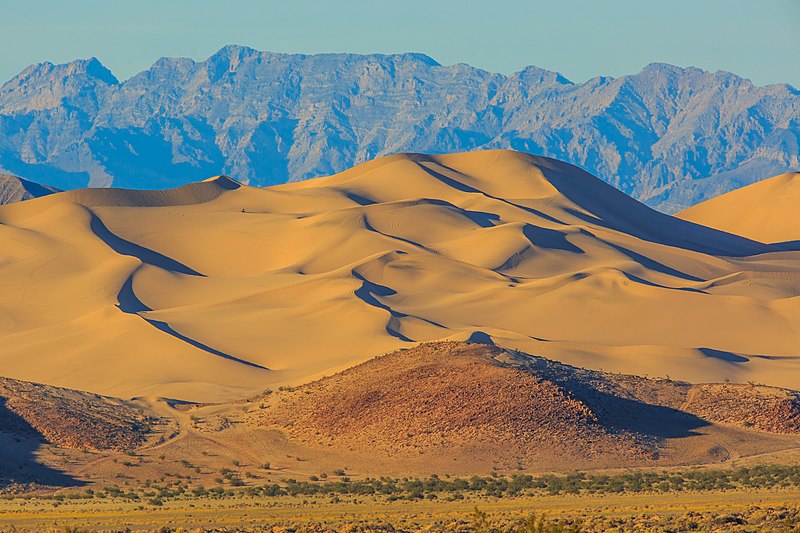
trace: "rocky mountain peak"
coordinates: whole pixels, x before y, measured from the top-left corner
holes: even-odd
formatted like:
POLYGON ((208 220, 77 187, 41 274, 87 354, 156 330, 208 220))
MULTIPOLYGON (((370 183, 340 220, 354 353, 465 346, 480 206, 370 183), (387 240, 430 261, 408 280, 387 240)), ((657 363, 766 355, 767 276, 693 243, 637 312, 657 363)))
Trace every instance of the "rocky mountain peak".
POLYGON ((397 152, 449 152, 495 148, 511 148, 572 162, 649 205, 672 212, 733 188, 791 170, 785 165, 798 159, 797 139, 800 135, 800 93, 787 85, 758 87, 734 74, 654 63, 629 76, 595 78, 584 83, 573 83, 559 73, 532 66, 507 76, 461 64, 444 67, 425 54, 280 54, 229 44, 204 61, 165 57, 145 71, 121 83, 95 57, 60 65, 42 63, 28 68, 0 88, 0 168, 64 188, 90 183, 141 188, 176 186, 212 175, 226 174, 246 184, 267 185, 338 172, 365 160, 397 152))

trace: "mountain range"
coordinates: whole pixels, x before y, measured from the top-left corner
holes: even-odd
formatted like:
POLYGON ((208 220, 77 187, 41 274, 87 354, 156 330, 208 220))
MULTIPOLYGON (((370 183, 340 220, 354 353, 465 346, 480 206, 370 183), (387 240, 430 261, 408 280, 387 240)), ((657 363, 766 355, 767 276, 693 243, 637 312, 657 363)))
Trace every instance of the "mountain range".
POLYGON ((49 195, 55 192, 60 192, 56 188, 45 186, 15 176, 0 174, 0 205, 22 201, 49 195))
POLYGON ((43 63, 30 66, 0 88, 0 170, 64 189, 83 187, 169 188, 223 173, 245 184, 263 186, 331 174, 376 157, 399 152, 439 153, 492 148, 510 148, 560 159, 581 167, 635 198, 665 212, 674 212, 725 192, 800 167, 800 92, 786 84, 760 87, 734 74, 651 63, 639 73, 616 78, 599 77, 577 84, 557 73, 531 66, 507 76, 461 64, 445 66, 422 54, 372 55, 338 54, 298 55, 264 52, 240 46, 226 46, 203 62, 185 58, 162 58, 149 68, 122 83, 95 58, 58 65, 43 63))

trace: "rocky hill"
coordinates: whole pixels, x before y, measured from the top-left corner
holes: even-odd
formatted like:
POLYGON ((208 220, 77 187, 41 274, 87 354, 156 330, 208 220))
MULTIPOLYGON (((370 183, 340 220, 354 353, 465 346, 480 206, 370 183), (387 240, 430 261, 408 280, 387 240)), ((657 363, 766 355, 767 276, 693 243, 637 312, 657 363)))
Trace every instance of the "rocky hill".
POLYGON ((609 454, 624 459, 644 458, 653 452, 628 432, 615 432, 604 426, 590 406, 574 397, 572 393, 542 376, 511 367, 497 364, 493 358, 504 352, 499 348, 459 343, 431 343, 378 358, 331 377, 300 388, 268 412, 267 422, 287 428, 289 435, 303 442, 383 452, 392 455, 438 454, 457 457, 476 452, 497 457, 510 454, 519 460, 542 454, 566 454, 578 461, 609 454))
POLYGON ((578 165, 652 206, 672 212, 740 186, 799 167, 800 93, 788 85, 758 86, 733 74, 653 63, 634 75, 596 78, 577 84, 554 72, 530 67, 509 76, 488 72, 462 64, 445 66, 422 54, 380 55, 327 54, 297 55, 262 52, 239 46, 228 46, 200 63, 186 58, 162 58, 145 71, 121 83, 96 58, 59 65, 47 63, 32 65, 0 88, 0 169, 66 189, 89 185, 163 189, 222 173, 252 185, 267 185, 333 173, 378 156, 399 152, 448 152, 490 148, 511 148, 561 159, 578 165))
POLYGON ((145 481, 178 474, 201 484, 218 483, 220 473, 240 484, 262 485, 272 479, 318 479, 323 471, 333 476, 432 475, 571 471, 589 469, 709 464, 800 449, 800 400, 796 391, 751 384, 699 384, 587 370, 517 351, 484 344, 453 341, 425 343, 384 355, 304 385, 265 392, 251 399, 215 404, 193 404, 155 398, 128 401, 8 379, 0 379, 0 447, 4 454, 0 467, 0 492, 25 489, 13 486, 33 482, 63 487, 89 481, 103 485, 123 479, 145 481))
MULTIPOLYGON (((417 460, 421 457, 435 464, 452 457, 471 465, 489 456, 504 464, 524 464, 539 468, 567 468, 566 457, 571 467, 591 467, 721 461, 742 454, 730 445, 725 427, 768 433, 800 435, 800 397, 797 392, 759 385, 698 384, 587 370, 496 346, 459 342, 437 342, 391 353, 304 386, 256 397, 251 403, 260 405, 249 418, 257 425, 282 427, 291 440, 312 447, 356 453, 375 458, 417 460)), ((751 433, 748 440, 756 444, 762 437, 751 433)))
POLYGON ((31 199, 48 195, 59 191, 56 188, 45 186, 14 176, 0 174, 0 205, 31 199))
POLYGON ((0 377, 0 433, 12 434, 43 439, 62 448, 85 450, 125 450, 132 449, 144 443, 151 424, 155 419, 130 403, 92 394, 0 377))

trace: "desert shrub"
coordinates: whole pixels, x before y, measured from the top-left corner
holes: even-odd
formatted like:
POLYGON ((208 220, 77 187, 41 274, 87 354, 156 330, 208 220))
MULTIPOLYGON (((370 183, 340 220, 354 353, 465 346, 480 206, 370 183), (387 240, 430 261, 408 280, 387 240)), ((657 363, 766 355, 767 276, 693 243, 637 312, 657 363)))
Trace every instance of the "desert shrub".
MULTIPOLYGON (((383 496, 390 500, 416 500, 441 496, 449 500, 462 499, 468 494, 499 498, 527 495, 595 494, 688 491, 693 492, 736 489, 767 489, 791 487, 800 487, 800 465, 759 465, 725 470, 692 469, 662 472, 646 471, 629 471, 616 474, 588 474, 579 472, 562 475, 548 475, 474 476, 467 479, 458 477, 442 478, 434 475, 424 479, 410 478, 393 479, 388 477, 351 479, 345 475, 343 469, 335 470, 336 478, 329 478, 324 474, 309 476, 308 480, 286 479, 281 482, 246 487, 242 477, 228 468, 221 469, 222 475, 214 480, 217 485, 229 484, 231 488, 227 490, 219 486, 209 490, 201 487, 190 489, 188 485, 179 481, 171 481, 162 486, 153 486, 154 494, 163 501, 180 496, 188 492, 197 497, 221 498, 243 493, 253 497, 310 496, 383 496)), ((139 499, 135 492, 125 492, 118 487, 112 486, 91 494, 95 497, 139 499)), ((48 498, 58 502, 65 500, 67 496, 60 494, 48 498)), ((68 496, 82 498, 91 497, 88 493, 75 493, 68 496)), ((246 477, 257 478, 245 472, 246 477)))
POLYGON ((509 525, 501 525, 495 524, 487 513, 475 507, 472 517, 472 528, 475 533, 579 533, 582 529, 579 521, 572 522, 564 520, 553 521, 549 520, 543 515, 538 516, 533 512, 526 517, 520 519, 509 525))

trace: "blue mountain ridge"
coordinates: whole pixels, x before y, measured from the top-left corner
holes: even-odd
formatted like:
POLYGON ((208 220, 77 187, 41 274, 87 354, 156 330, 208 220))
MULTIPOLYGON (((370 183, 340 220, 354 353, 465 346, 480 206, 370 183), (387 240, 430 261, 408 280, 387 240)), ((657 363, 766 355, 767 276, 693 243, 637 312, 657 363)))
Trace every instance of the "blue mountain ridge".
POLYGON ((508 76, 460 64, 444 66, 424 54, 286 54, 260 51, 240 46, 226 46, 204 61, 181 58, 161 58, 148 69, 121 82, 95 58, 58 65, 44 62, 27 68, 0 88, 0 170, 63 189, 86 187, 168 188, 223 173, 250 185, 262 186, 336 173, 364 161, 396 152, 442 153, 494 148, 509 148, 560 159, 582 167, 635 198, 665 212, 673 212, 744 185, 800 167, 800 92, 786 84, 760 87, 727 71, 710 72, 655 63, 632 75, 596 78, 576 84, 557 73, 531 66, 508 76))

